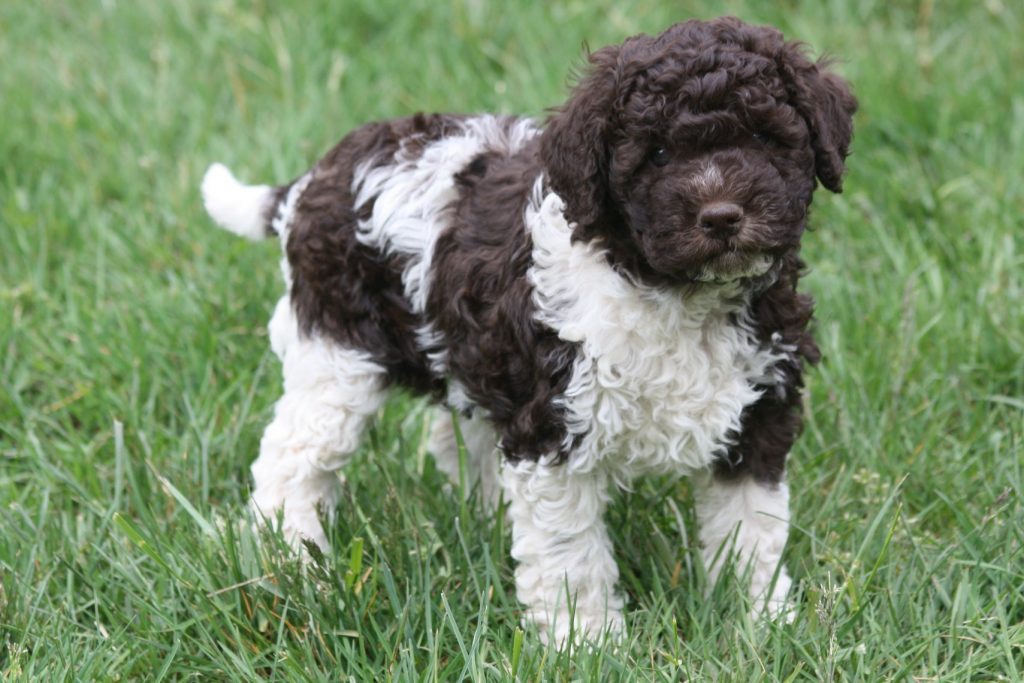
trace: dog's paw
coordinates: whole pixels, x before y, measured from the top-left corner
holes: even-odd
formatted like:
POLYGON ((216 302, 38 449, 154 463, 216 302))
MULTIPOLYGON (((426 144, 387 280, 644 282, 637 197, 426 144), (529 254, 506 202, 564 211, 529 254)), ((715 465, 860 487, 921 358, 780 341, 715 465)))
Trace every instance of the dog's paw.
POLYGON ((624 639, 626 633, 624 617, 619 611, 591 615, 577 611, 572 619, 568 611, 562 611, 543 620, 534 622, 538 629, 540 641, 543 645, 553 645, 558 650, 563 650, 570 642, 577 647, 601 643, 604 638, 611 642, 618 642, 624 639))
POLYGON ((323 553, 328 553, 331 548, 319 518, 319 514, 316 506, 310 506, 310 508, 298 511, 287 509, 282 521, 281 532, 284 537, 292 547, 305 553, 306 549, 306 541, 311 542, 323 553))
POLYGON ((302 506, 286 506, 282 512, 280 507, 261 505, 253 499, 250 506, 250 514, 255 531, 264 526, 278 530, 294 551, 306 554, 306 541, 315 544, 324 554, 330 551, 330 545, 321 522, 318 506, 314 505, 302 506))
POLYGON ((755 597, 754 606, 752 616, 755 620, 766 619, 785 624, 792 623, 795 617, 795 608, 789 596, 792 582, 784 568, 779 574, 774 585, 752 586, 752 593, 755 597))

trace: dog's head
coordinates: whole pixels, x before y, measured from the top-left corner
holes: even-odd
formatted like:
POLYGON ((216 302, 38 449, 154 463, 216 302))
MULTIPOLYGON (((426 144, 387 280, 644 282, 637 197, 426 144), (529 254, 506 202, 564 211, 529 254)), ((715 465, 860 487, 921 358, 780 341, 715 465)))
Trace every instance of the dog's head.
POLYGON ((576 238, 604 240, 617 264, 640 276, 668 282, 725 281, 761 275, 788 252, 797 248, 817 179, 829 190, 839 193, 857 104, 843 79, 827 71, 827 63, 809 61, 798 43, 787 43, 775 28, 749 26, 732 17, 707 22, 693 21, 676 24, 657 37, 640 35, 590 54, 588 68, 566 104, 551 115, 541 140, 541 154, 551 186, 566 202, 569 219, 577 222, 576 238))

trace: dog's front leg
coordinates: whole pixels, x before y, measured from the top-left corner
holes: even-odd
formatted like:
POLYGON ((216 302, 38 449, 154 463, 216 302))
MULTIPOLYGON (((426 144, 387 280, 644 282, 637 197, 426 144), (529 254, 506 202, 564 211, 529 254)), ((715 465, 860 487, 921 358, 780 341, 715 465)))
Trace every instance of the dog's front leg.
POLYGON ((523 461, 504 466, 502 479, 513 536, 511 555, 518 563, 516 570, 517 597, 526 607, 525 619, 537 625, 542 639, 562 645, 569 636, 597 638, 605 627, 614 634, 623 629, 622 599, 615 591, 618 572, 603 517, 608 499, 607 478, 599 473, 572 473, 566 465, 547 465, 523 461))
POLYGON ((694 477, 697 515, 704 562, 712 584, 717 580, 729 556, 735 554, 737 572, 749 571, 751 596, 755 615, 764 614, 773 618, 786 617, 787 597, 791 581, 785 569, 780 563, 789 528, 789 497, 786 482, 761 482, 749 475, 729 478, 707 472, 694 477))

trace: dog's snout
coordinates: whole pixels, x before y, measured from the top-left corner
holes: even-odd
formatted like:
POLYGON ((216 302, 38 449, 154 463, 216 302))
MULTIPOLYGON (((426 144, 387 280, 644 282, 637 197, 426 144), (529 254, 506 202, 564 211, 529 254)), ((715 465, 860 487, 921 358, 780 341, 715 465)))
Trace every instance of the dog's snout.
POLYGON ((698 217, 698 223, 705 232, 714 237, 724 239, 734 236, 739 232, 744 214, 743 210, 739 205, 729 202, 716 202, 702 208, 698 217))

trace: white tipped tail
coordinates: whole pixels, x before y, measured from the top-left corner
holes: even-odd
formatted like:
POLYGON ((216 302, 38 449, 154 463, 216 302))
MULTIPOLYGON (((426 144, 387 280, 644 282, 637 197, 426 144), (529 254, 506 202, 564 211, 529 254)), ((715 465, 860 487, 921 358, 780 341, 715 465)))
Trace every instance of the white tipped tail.
POLYGON ((217 224, 238 235, 254 240, 263 239, 271 234, 266 216, 273 193, 272 188, 266 185, 246 185, 238 181, 227 167, 219 163, 210 165, 202 181, 201 190, 206 211, 217 224))

